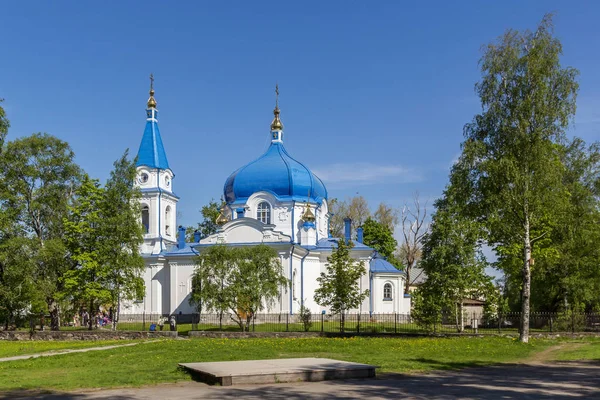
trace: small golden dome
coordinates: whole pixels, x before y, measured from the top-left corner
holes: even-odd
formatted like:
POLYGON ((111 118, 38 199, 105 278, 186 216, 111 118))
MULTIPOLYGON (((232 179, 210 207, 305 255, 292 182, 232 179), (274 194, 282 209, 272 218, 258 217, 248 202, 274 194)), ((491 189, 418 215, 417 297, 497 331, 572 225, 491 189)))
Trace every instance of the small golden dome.
POLYGON ((150 74, 150 82, 151 80, 150 90, 149 92, 150 96, 147 102, 147 107, 150 108, 156 108, 157 104, 157 103, 154 97, 155 91, 154 93, 153 85, 154 79, 153 74, 150 74))
POLYGON ((277 106, 274 110, 274 118, 271 124, 271 131, 283 130, 283 125, 279 117, 280 111, 278 107, 277 106))
POLYGON ((217 225, 223 225, 228 222, 229 222, 229 218, 226 211, 226 204, 227 203, 223 202, 220 209, 220 213, 215 222, 216 222, 217 225))
POLYGON ((305 210, 301 218, 302 218, 303 221, 308 222, 314 222, 316 218, 314 214, 311 209, 310 205, 307 201, 305 210))
POLYGON ((276 84, 276 90, 275 88, 276 98, 276 106, 273 112, 274 114, 274 118, 271 124, 271 131, 283 130, 283 125, 280 119, 280 110, 278 106, 278 99, 279 93, 278 84, 276 84))

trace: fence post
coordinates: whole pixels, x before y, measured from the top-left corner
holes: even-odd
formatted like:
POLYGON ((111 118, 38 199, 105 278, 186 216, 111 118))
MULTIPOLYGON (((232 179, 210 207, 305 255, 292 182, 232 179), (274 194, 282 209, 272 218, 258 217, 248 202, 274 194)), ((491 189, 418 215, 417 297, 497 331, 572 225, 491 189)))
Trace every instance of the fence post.
POLYGON ((324 315, 325 314, 321 313, 321 332, 324 332, 324 315))
POLYGON ((357 333, 360 333, 360 323, 361 315, 359 312, 357 322, 357 333))
POLYGON ((289 332, 289 313, 286 313, 286 332, 289 332))
POLYGON ((397 333, 397 320, 398 314, 396 313, 394 313, 394 333, 397 333))
POLYGON ((142 327, 142 331, 145 331, 146 330, 145 325, 145 311, 143 311, 143 316, 142 327))

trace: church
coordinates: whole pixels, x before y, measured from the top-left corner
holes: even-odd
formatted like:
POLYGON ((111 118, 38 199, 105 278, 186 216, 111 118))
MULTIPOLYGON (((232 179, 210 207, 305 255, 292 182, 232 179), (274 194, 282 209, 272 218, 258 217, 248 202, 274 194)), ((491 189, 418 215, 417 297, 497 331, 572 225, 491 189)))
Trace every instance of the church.
MULTIPOLYGON (((328 194, 325 184, 307 166, 290 155, 284 145, 284 131, 277 100, 270 128, 270 145, 263 154, 234 171, 225 180, 223 190, 224 203, 217 221, 220 227, 216 233, 207 237, 195 235, 193 244, 186 242, 185 228, 176 226, 177 204, 181 199, 175 194, 173 181, 175 176, 170 167, 159 129, 157 103, 152 83, 147 103, 146 124, 138 152, 136 185, 141 189, 141 220, 145 230, 144 241, 140 250, 146 265, 144 273, 145 297, 124 305, 121 314, 153 313, 166 315, 195 312, 189 302, 196 256, 205 249, 216 244, 232 246, 249 246, 264 243, 274 248, 278 253, 284 274, 290 282, 290 287, 283 287, 277 301, 262 312, 296 314, 303 305, 315 313, 329 312, 328 308, 317 305, 313 299, 320 273, 326 271, 327 258, 335 247, 338 239, 329 236, 329 220, 332 215, 328 207, 328 194)), ((358 228, 356 239, 350 239, 350 221, 346 219, 346 240, 353 240, 352 259, 365 262, 366 272, 359 281, 361 291, 368 289, 370 294, 355 312, 366 313, 410 313, 410 298, 403 295, 407 276, 362 242, 362 229, 358 228)))

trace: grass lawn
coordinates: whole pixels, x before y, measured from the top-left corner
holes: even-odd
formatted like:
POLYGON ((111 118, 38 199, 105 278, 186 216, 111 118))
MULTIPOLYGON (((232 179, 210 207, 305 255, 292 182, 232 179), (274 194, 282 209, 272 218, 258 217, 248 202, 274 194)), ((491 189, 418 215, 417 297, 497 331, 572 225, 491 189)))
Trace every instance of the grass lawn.
POLYGON ((134 340, 112 340, 90 341, 10 341, 0 341, 0 358, 7 357, 31 354, 62 350, 65 349, 78 349, 85 348, 106 346, 118 344, 124 344, 134 342, 134 340))
POLYGON ((473 338, 355 338, 208 339, 170 340, 102 351, 55 356, 36 359, 0 363, 0 390, 29 389, 68 389, 131 386, 190 380, 190 376, 176 366, 180 362, 217 361, 303 357, 325 357, 379 365, 382 372, 411 372, 487 365, 524 359, 556 343, 548 340, 533 340, 528 344, 522 344, 513 339, 497 337, 473 338))
POLYGON ((600 361, 600 337, 591 337, 584 340, 570 341, 569 345, 559 352, 556 353, 553 358, 559 361, 588 360, 600 361))

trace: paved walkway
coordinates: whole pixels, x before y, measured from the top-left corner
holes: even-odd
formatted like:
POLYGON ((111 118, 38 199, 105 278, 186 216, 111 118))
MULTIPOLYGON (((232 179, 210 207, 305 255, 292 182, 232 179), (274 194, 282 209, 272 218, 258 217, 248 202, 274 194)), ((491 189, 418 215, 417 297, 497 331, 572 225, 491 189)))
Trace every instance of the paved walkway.
POLYGON ((0 358, 0 362, 14 361, 28 359, 53 356, 65 354, 86 352, 93 351, 107 350, 122 347, 133 346, 145 343, 149 343, 156 342, 156 339, 151 341, 147 341, 116 345, 103 346, 75 349, 58 350, 41 353, 23 355, 0 358))
MULTIPOLYGON (((74 393, 50 393, 16 392, 0 394, 0 399, 73 400, 112 399, 116 400, 169 399, 185 400, 196 399, 263 399, 271 400, 337 399, 431 399, 436 400, 459 399, 560 399, 600 399, 600 363, 544 363, 502 365, 493 367, 475 368, 418 375, 406 375, 392 374, 384 375, 377 379, 284 384, 231 386, 227 387, 210 386, 197 382, 188 382, 177 384, 146 387, 91 391, 74 393)), ((451 366, 441 364, 440 368, 451 366)))

